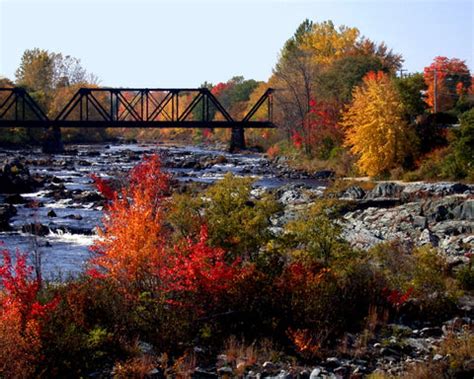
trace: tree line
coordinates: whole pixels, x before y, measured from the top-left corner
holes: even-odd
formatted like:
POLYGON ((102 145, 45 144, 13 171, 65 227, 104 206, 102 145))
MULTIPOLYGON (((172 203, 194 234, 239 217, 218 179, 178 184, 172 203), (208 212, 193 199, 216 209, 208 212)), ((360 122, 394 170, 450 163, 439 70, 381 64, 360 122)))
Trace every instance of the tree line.
MULTIPOLYGON (((394 52, 384 43, 377 43, 362 35, 356 27, 336 26, 332 21, 314 22, 307 19, 300 24, 292 37, 284 44, 270 78, 264 82, 236 76, 227 81, 214 84, 205 81, 201 86, 210 89, 234 118, 241 119, 268 87, 274 88, 274 121, 280 128, 273 130, 247 131, 247 141, 272 155, 284 155, 297 165, 303 165, 305 169, 331 168, 341 174, 400 177, 461 178, 472 177, 473 164, 470 159, 458 158, 465 155, 460 149, 471 149, 473 90, 471 73, 463 60, 438 56, 423 71, 402 76, 403 55, 394 52), (460 123, 460 128, 449 128, 460 123)), ((4 78, 0 84, 21 86, 27 89, 50 117, 54 117, 79 87, 98 87, 99 79, 84 69, 78 59, 39 49, 25 50, 13 82, 4 78)), ((228 130, 194 130, 192 134, 178 129, 166 130, 93 130, 84 135, 80 129, 71 128, 63 132, 66 140, 77 141, 85 139, 98 141, 117 136, 129 138, 171 138, 191 140, 198 142, 228 140, 228 130)), ((2 133, 2 140, 33 141, 38 140, 33 131, 17 130, 2 133)), ((255 120, 267 118, 267 110, 263 108, 253 116, 255 120)), ((185 108, 193 98, 184 94, 179 105, 185 108)), ((218 119, 223 116, 211 108, 211 118, 218 119)), ((196 109, 191 116, 200 120, 200 109, 196 109)))

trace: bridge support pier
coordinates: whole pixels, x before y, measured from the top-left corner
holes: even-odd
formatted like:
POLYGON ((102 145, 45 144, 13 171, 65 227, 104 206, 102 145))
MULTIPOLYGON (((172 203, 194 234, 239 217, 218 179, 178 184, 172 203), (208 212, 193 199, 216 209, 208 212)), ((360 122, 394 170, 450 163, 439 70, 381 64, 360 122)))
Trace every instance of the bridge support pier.
POLYGON ((62 140, 60 127, 56 126, 48 128, 45 132, 42 149, 43 153, 52 154, 60 153, 64 151, 64 148, 62 140))
POLYGON ((232 128, 230 146, 230 152, 234 152, 240 150, 245 149, 245 139, 244 128, 240 127, 234 127, 236 128, 232 128))

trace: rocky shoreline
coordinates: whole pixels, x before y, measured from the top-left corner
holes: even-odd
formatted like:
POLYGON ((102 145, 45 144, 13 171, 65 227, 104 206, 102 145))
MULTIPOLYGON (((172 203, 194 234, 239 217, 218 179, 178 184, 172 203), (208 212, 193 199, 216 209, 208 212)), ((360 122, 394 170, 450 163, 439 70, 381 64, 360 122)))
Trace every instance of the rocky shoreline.
POLYGON ((304 208, 324 197, 330 197, 344 202, 342 223, 344 227, 343 237, 356 248, 367 249, 383 242, 394 240, 417 246, 429 244, 438 249, 451 262, 466 260, 465 254, 474 251, 474 185, 447 182, 431 183, 406 183, 382 182, 375 185, 373 189, 366 191, 360 185, 354 184, 340 192, 327 195, 324 187, 314 188, 302 185, 288 185, 279 189, 276 193, 280 202, 285 205, 285 216, 276 224, 280 226, 294 216, 295 212, 304 208))

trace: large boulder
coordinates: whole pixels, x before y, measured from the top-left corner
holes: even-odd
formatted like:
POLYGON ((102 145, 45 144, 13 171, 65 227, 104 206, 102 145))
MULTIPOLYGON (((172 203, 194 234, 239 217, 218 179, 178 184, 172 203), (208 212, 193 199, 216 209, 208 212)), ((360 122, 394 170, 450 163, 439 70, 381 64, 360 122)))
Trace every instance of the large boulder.
POLYGON ((345 190, 340 196, 341 199, 359 200, 362 199, 366 194, 366 193, 360 186, 354 185, 345 190))
POLYGON ((459 205, 455 208, 452 211, 454 218, 462 220, 469 220, 473 221, 474 219, 474 199, 468 199, 459 205))
POLYGON ((367 195, 367 199, 384 198, 400 198, 401 194, 403 190, 403 186, 390 182, 384 183, 378 183, 367 195))
POLYGON ((323 180, 327 180, 332 179, 334 178, 336 174, 335 171, 331 170, 319 170, 321 171, 316 171, 313 176, 314 179, 323 180))
POLYGON ((454 219, 467 219, 465 217, 469 216, 469 200, 465 200, 463 197, 457 196, 447 196, 443 198, 435 198, 424 202, 422 206, 422 212, 424 216, 428 218, 429 221, 433 222, 437 222, 454 219))
POLYGON ((38 186, 38 184, 30 174, 29 169, 22 164, 18 159, 16 159, 4 165, 3 169, 0 172, 0 193, 20 193, 31 192, 35 190, 38 186))

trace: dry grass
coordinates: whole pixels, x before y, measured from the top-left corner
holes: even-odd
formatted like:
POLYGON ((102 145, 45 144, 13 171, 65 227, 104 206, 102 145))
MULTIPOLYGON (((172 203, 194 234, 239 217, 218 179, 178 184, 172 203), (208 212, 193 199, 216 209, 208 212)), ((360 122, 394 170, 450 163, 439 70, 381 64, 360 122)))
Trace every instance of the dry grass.
POLYGON ((243 376, 247 369, 257 364, 257 363, 261 364, 266 361, 276 361, 280 360, 282 354, 275 349, 272 342, 265 339, 257 344, 254 342, 248 345, 244 340, 240 341, 232 335, 226 342, 221 356, 223 359, 220 363, 221 366, 227 366, 232 367, 236 375, 243 376))
POLYGON ((114 378, 134 378, 139 379, 149 377, 150 371, 157 367, 157 358, 147 355, 143 355, 145 356, 131 358, 124 362, 117 363, 114 368, 114 378))
POLYGON ((190 352, 185 354, 181 357, 176 360, 170 370, 173 378, 181 379, 185 379, 190 378, 194 372, 197 365, 197 361, 194 352, 190 352))
POLYGON ((368 351, 369 344, 374 337, 377 329, 378 329, 382 326, 386 325, 389 317, 389 311, 387 308, 383 308, 372 305, 369 308, 365 323, 365 326, 362 332, 356 338, 352 346, 348 346, 347 339, 343 339, 341 345, 338 350, 341 354, 359 358, 365 356, 368 351))
POLYGON ((463 370, 466 369, 465 364, 466 363, 474 358, 474 332, 466 327, 465 328, 462 333, 457 335, 453 333, 449 333, 441 345, 439 351, 440 355, 449 356, 449 362, 450 368, 455 370, 459 369, 463 370))
MULTIPOLYGON (((446 358, 436 362, 428 362, 415 364, 410 367, 397 378, 406 379, 422 379, 445 378, 466 378, 474 372, 474 365, 473 361, 474 353, 474 333, 470 330, 466 328, 462 333, 458 334, 450 333, 442 342, 437 352, 446 358)), ((368 376, 368 379, 391 379, 396 377, 385 373, 374 373, 368 376)))

